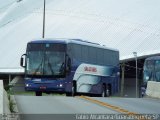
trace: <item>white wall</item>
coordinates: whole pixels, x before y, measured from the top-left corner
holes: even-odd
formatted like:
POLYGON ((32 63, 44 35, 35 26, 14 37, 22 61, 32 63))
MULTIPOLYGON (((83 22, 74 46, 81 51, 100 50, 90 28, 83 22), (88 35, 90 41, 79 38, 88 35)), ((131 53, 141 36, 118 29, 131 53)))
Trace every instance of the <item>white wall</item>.
POLYGON ((3 114, 3 82, 4 81, 0 80, 0 115, 3 114))
POLYGON ((9 105, 9 103, 7 93, 4 89, 3 82, 3 80, 0 80, 0 115, 5 113, 6 114, 10 114, 9 105))
POLYGON ((148 81, 147 86, 146 94, 151 97, 160 98, 160 82, 150 81, 148 81))

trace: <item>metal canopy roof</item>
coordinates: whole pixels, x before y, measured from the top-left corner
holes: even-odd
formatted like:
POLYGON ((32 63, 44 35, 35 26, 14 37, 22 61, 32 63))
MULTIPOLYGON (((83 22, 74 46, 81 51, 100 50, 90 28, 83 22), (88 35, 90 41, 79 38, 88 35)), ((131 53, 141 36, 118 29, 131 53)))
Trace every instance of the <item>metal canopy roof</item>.
MULTIPOLYGON (((133 52, 136 50, 138 57, 146 56, 152 54, 159 54, 160 48, 160 13, 159 15, 160 7, 160 0, 94 0, 46 0, 46 30, 45 37, 50 38, 74 38, 87 40, 92 42, 99 43, 108 47, 119 49, 120 53, 120 60, 124 60, 133 58, 133 52)), ((27 42, 31 41, 32 39, 41 37, 42 35, 43 0, 22 0, 21 2, 17 2, 12 0, 2 0, 4 4, 2 5, 9 5, 5 9, 4 6, 0 5, 1 9, 0 10, 0 57, 0 72, 6 72, 12 70, 17 71, 23 71, 19 64, 20 59, 21 55, 25 52, 27 42)))

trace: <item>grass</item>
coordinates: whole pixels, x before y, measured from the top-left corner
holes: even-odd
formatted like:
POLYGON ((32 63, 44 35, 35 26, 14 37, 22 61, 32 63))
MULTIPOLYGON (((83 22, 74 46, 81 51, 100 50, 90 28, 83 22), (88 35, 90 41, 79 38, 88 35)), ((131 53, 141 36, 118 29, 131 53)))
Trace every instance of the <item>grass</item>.
POLYGON ((35 95, 35 93, 31 91, 32 92, 28 91, 24 91, 20 92, 14 92, 14 95, 35 95))

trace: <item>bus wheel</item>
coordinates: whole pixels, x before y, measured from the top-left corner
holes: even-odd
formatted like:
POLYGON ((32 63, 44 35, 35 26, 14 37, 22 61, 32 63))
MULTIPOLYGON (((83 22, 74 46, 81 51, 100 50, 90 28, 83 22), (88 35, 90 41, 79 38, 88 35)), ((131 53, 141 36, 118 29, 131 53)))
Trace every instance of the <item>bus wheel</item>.
POLYGON ((72 93, 66 93, 66 96, 72 96, 72 93))
POLYGON ((40 91, 36 91, 35 94, 37 96, 42 96, 42 92, 40 91))
POLYGON ((74 97, 76 94, 76 81, 73 81, 72 90, 72 96, 74 97))
POLYGON ((102 91, 101 96, 103 97, 107 97, 106 85, 104 83, 102 86, 102 91))
POLYGON ((109 83, 106 88, 106 95, 107 97, 111 96, 111 85, 109 83))

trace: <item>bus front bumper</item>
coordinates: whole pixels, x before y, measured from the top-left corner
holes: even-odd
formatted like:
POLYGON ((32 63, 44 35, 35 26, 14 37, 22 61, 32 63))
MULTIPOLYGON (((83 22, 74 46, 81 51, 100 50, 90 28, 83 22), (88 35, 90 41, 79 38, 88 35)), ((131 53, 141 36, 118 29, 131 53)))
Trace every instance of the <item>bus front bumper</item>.
POLYGON ((56 84, 58 85, 52 84, 40 84, 30 83, 26 83, 25 86, 25 90, 28 91, 37 91, 52 92, 61 92, 65 91, 65 88, 63 84, 58 84, 60 85, 56 84))

